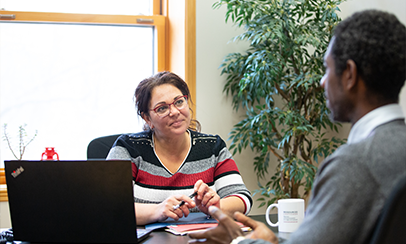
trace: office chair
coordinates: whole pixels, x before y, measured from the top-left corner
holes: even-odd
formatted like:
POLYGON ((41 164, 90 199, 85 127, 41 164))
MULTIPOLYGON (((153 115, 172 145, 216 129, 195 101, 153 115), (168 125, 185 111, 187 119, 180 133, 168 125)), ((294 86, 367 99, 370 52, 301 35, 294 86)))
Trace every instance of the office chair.
POLYGON ((386 243, 401 244, 406 244, 406 231, 405 227, 406 213, 406 176, 403 176, 397 183, 391 193, 385 204, 382 212, 377 222, 377 224, 372 234, 371 240, 370 244, 382 244, 386 243))
POLYGON ((107 156, 111 148, 116 140, 121 134, 115 134, 117 135, 112 135, 96 138, 91 141, 88 146, 87 151, 87 159, 106 159, 107 156))

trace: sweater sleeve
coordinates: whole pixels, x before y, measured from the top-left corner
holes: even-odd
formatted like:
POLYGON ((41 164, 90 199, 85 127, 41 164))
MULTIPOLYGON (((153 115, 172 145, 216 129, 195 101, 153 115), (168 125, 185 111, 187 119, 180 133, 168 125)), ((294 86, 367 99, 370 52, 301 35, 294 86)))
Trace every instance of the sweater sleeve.
POLYGON ((110 150, 108 156, 107 154, 106 160, 128 160, 132 161, 132 173, 134 181, 137 176, 138 169, 135 163, 133 162, 136 160, 131 154, 129 150, 130 149, 132 149, 134 155, 135 151, 135 148, 130 145, 128 138, 126 135, 121 135, 116 141, 113 145, 113 146, 110 150))
POLYGON ((214 178, 215 182, 215 186, 220 197, 223 198, 233 196, 240 198, 243 202, 245 206, 244 214, 248 214, 251 208, 252 204, 252 199, 251 195, 249 191, 246 187, 240 174, 237 165, 233 159, 231 154, 227 148, 225 142, 218 136, 218 148, 220 149, 217 156, 217 165, 215 169, 215 174, 214 178))
POLYGON ((126 135, 121 135, 116 141, 113 145, 108 154, 106 159, 109 160, 131 160, 131 156, 129 150, 128 152, 128 148, 131 148, 131 145, 129 145, 126 135))

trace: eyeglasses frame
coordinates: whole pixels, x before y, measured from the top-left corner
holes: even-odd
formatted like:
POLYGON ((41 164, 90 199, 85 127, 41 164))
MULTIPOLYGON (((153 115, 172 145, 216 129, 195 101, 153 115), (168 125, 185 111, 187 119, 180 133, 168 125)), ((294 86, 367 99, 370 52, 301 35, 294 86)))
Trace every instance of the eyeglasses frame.
POLYGON ((174 104, 176 102, 180 99, 185 98, 186 98, 186 103, 188 103, 188 95, 184 95, 182 96, 181 96, 175 99, 172 103, 168 104, 164 103, 166 104, 161 104, 156 107, 153 109, 149 109, 150 111, 154 111, 157 115, 158 116, 161 118, 163 118, 170 114, 171 109, 171 105, 172 105, 177 109, 180 111, 174 104), (169 113, 165 115, 161 116, 156 112, 156 110, 165 105, 168 105, 169 107, 169 113))

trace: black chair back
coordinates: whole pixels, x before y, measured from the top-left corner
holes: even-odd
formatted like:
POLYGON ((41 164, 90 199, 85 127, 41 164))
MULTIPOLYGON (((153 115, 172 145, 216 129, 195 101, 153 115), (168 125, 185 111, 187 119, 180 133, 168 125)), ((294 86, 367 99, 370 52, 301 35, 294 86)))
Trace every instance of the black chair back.
POLYGON ((111 148, 116 140, 121 134, 115 134, 117 135, 113 135, 96 138, 91 141, 88 146, 87 151, 87 159, 105 159, 107 156, 111 148))
POLYGON ((380 217, 377 222, 377 224, 374 231, 373 231, 370 244, 385 244, 389 243, 398 244, 406 244, 406 179, 405 175, 396 185, 384 206, 383 210, 380 217))

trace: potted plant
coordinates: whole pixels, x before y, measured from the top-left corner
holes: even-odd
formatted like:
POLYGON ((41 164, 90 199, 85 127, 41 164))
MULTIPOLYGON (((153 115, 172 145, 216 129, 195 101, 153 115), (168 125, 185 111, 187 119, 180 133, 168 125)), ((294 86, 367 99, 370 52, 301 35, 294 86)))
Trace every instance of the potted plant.
POLYGON ((36 130, 34 135, 30 138, 28 138, 28 135, 25 129, 27 125, 26 124, 19 126, 18 133, 18 150, 15 150, 12 143, 11 138, 8 134, 7 129, 7 124, 3 124, 3 140, 6 141, 8 146, 14 157, 18 160, 22 160, 24 154, 28 145, 34 140, 37 135, 38 132, 36 130))
POLYGON ((337 16, 338 6, 342 1, 329 0, 325 1, 314 0, 221 0, 214 4, 212 8, 219 8, 223 5, 227 5, 226 22, 231 20, 235 25, 246 28, 243 33, 235 37, 233 41, 246 40, 251 44, 245 53, 231 53, 226 56, 220 68, 227 77, 223 92, 232 97, 233 110, 237 110, 241 108, 246 110, 246 117, 235 125, 230 134, 231 145, 230 149, 234 154, 249 146, 257 155, 253 163, 260 187, 253 194, 262 194, 260 207, 268 205, 281 198, 305 198, 310 192, 320 158, 330 154, 346 141, 335 137, 327 138, 326 131, 337 131, 341 125, 332 123, 328 117, 329 111, 325 103, 324 91, 318 84, 324 73, 323 58, 334 28, 341 19, 337 16), (261 184, 273 160, 277 160, 277 167, 273 176, 265 184, 261 184))

